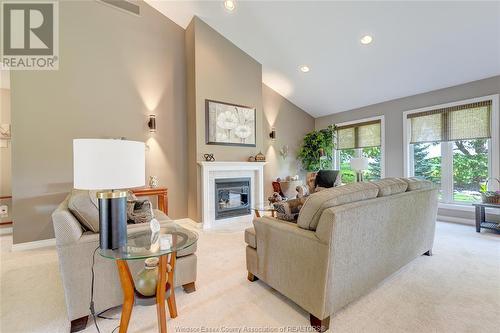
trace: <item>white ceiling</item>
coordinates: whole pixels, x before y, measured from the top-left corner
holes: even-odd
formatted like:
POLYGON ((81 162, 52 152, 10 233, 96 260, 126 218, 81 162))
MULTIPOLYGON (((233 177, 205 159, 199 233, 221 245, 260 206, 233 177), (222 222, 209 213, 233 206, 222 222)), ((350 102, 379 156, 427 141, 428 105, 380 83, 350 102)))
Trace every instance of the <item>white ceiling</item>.
POLYGON ((185 29, 195 14, 263 65, 263 82, 315 117, 321 116, 480 79, 500 74, 500 2, 427 2, 396 2, 236 1, 236 10, 231 13, 225 11, 221 1, 146 1, 185 29), (359 40, 365 33, 373 36, 373 43, 367 46, 362 45, 359 40), (298 67, 304 63, 312 69, 306 74, 299 72, 298 67))

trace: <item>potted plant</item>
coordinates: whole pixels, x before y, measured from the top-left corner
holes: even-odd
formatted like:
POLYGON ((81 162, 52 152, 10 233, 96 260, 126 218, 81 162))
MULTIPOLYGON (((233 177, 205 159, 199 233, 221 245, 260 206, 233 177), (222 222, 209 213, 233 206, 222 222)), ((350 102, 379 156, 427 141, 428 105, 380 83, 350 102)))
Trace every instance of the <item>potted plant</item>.
POLYGON ((488 190, 488 183, 491 179, 496 180, 500 185, 500 180, 497 178, 489 178, 485 183, 481 184, 480 189, 482 200, 483 203, 487 203, 500 204, 500 191, 492 191, 488 190))
POLYGON ((311 172, 315 172, 321 169, 331 169, 333 165, 333 156, 335 145, 334 139, 335 133, 335 125, 331 125, 326 128, 321 130, 315 130, 305 135, 303 142, 298 152, 297 158, 301 161, 302 166, 305 171, 311 172))

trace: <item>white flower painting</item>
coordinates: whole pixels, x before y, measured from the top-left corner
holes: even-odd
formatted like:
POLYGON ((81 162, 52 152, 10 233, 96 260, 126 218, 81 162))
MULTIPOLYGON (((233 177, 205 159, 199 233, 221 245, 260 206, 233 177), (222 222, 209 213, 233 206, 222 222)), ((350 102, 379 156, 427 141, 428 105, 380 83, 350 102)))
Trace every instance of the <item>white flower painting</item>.
POLYGON ((231 145, 248 146, 255 146, 255 109, 247 107, 209 100, 206 100, 206 122, 207 144, 231 145))

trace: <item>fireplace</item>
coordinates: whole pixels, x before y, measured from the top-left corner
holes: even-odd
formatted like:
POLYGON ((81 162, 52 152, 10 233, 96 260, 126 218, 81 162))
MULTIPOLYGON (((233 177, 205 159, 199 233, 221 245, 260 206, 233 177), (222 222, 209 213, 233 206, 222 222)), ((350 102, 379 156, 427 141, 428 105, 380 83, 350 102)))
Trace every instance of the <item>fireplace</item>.
POLYGON ((251 196, 251 178, 222 178, 220 179, 215 179, 215 219, 217 220, 226 218, 246 215, 250 214, 251 196))

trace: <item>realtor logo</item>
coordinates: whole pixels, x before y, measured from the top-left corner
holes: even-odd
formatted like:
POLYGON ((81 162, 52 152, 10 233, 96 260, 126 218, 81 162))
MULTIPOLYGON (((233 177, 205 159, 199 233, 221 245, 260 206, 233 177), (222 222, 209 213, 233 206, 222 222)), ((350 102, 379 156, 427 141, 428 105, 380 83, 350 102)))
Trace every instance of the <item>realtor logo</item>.
POLYGON ((2 40, 1 44, 2 48, 1 57, 2 64, 12 70, 53 70, 58 69, 58 3, 53 1, 39 1, 33 2, 11 1, 4 1, 2 4, 2 11, 1 15, 2 21, 2 40))

